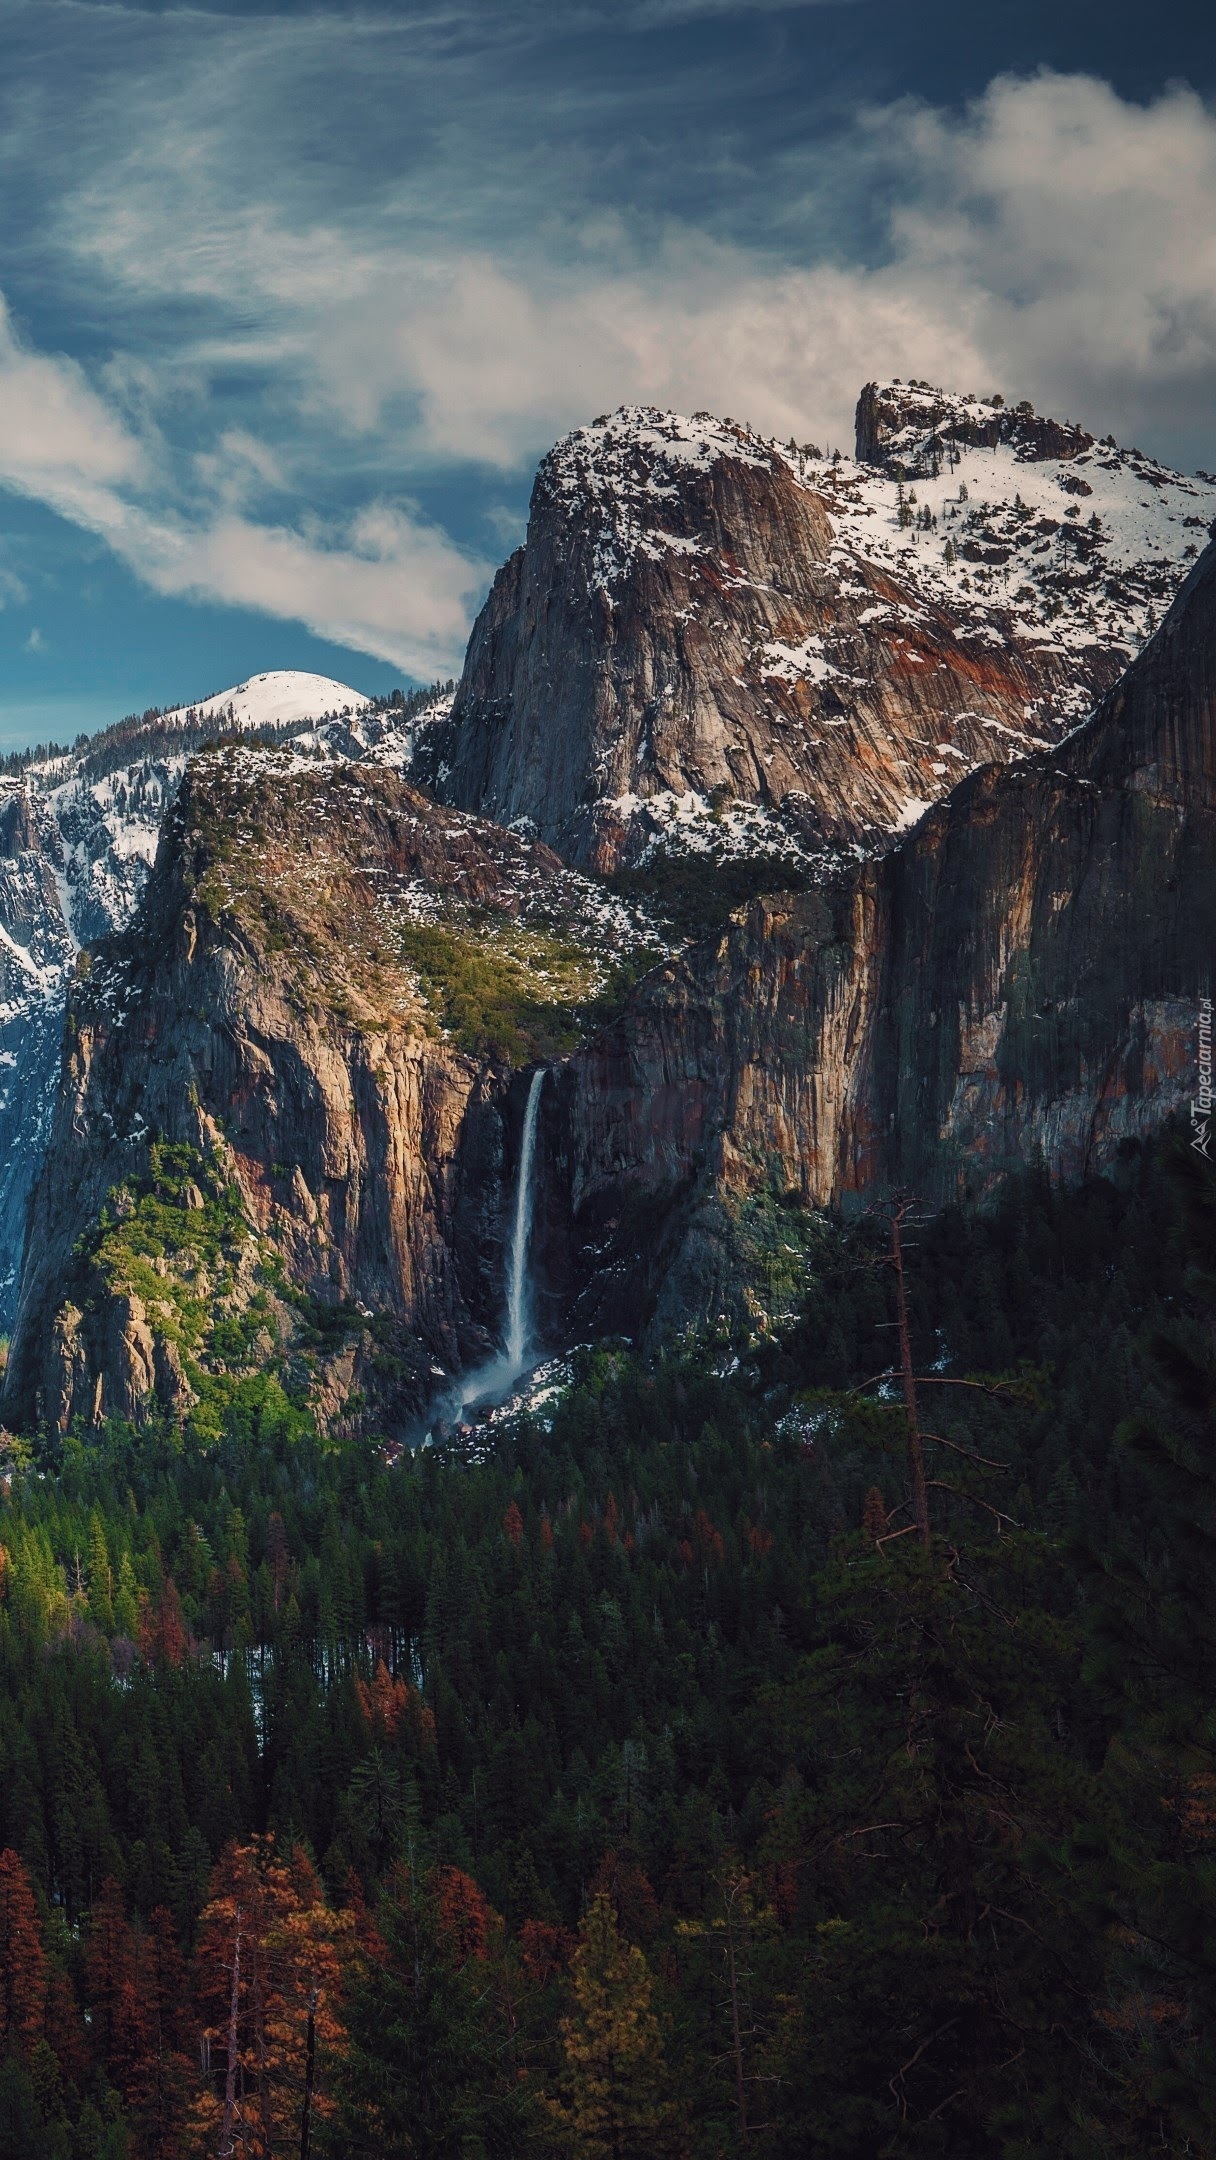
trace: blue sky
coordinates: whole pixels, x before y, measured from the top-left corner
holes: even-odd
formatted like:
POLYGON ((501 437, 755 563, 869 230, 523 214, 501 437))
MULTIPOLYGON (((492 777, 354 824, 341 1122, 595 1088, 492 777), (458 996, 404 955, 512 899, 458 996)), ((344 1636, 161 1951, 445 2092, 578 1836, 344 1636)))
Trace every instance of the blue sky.
POLYGON ((910 375, 1023 397, 1188 466, 1216 467, 1216 30, 1212 10, 1128 0, 994 0, 970 8, 939 0, 564 0, 434 0, 432 5, 118 5, 106 0, 0 0, 0 744, 73 734, 145 705, 198 696, 266 667, 309 667, 371 690, 453 672, 491 571, 521 535, 535 460, 562 430, 625 400, 713 409, 799 439, 848 443, 855 392, 870 374, 910 375))

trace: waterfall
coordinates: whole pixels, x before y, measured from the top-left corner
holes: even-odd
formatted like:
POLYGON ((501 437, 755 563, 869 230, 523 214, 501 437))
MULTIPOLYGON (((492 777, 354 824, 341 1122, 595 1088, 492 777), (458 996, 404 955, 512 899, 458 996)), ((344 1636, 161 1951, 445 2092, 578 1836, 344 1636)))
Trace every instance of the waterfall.
POLYGON ((540 1098, 547 1070, 540 1066, 532 1076, 522 1124, 512 1240, 509 1263, 507 1294, 508 1325, 506 1355, 513 1376, 522 1372, 531 1340, 531 1285, 528 1262, 534 1203, 533 1163, 540 1098))
POLYGON ((456 1393, 447 1399, 456 1416, 461 1418, 469 1406, 479 1402, 504 1400, 528 1369, 532 1338, 532 1307, 529 1256, 535 1197, 533 1169, 540 1099, 548 1069, 540 1067, 532 1074, 522 1122, 510 1242, 507 1258, 507 1332, 502 1352, 487 1363, 461 1376, 456 1393))

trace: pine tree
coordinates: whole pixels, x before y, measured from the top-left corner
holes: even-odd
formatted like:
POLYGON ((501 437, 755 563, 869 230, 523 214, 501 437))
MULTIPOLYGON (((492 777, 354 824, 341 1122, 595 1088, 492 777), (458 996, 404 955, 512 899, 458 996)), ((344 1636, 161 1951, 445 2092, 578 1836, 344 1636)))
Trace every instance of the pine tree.
POLYGON ((1151 1347, 1160 1377, 1156 1402, 1125 1421, 1117 1436, 1126 1467, 1136 1467, 1143 1484, 1135 1520, 1121 1523, 1111 1548, 1100 1554, 1083 1546, 1073 1555, 1088 1575, 1093 1599, 1092 1664, 1118 1722, 1103 1780, 1122 1825, 1105 1858, 1104 1883, 1117 1913, 1107 2002, 1103 2012, 1125 2094, 1120 2150, 1216 2153, 1216 1613, 1216 1474, 1211 1443, 1216 1427, 1216 1180, 1202 1156, 1179 1141, 1171 1165, 1178 1239, 1189 1260, 1187 1311, 1156 1335, 1151 1347))
POLYGON ((112 1600, 113 1583, 108 1549, 103 1525, 99 1512, 95 1508, 90 1515, 88 1567, 89 1595, 89 1613, 96 1626, 108 1636, 114 1629, 114 1612, 112 1600))
POLYGON ((643 2160, 680 2151, 660 2027, 652 2005, 653 1981, 642 1951, 621 1938, 607 1891, 596 1894, 583 1921, 570 1975, 574 2006, 561 2025, 566 2068, 566 2090, 553 2105, 554 2116, 578 2160, 643 2160))
POLYGON ((534 2103, 518 2075, 517 2040, 502 1968, 501 1925, 471 1879, 455 1868, 425 1875, 402 1864, 392 1875, 377 1916, 376 1945, 358 1963, 352 1980, 347 2015, 349 2046, 339 2070, 338 2149, 375 2153, 378 2160, 460 2160, 469 2152, 527 2152, 536 2125, 534 2103))
POLYGON ((1006 2153, 1070 2152, 1083 2063, 1093 2055, 1089 1993, 1100 1979, 1100 1942, 1068 1848, 1099 1808, 1092 1782, 1059 1745, 1055 1716, 1075 1683, 1076 1649, 1035 1598, 1047 1562, 1038 1538, 1012 1535, 987 1548, 848 1540, 820 1581, 822 1643, 781 1696, 787 1748, 805 1783, 775 1824, 769 1864, 793 1869, 813 1927, 794 1950, 786 2017, 766 2067, 781 2084, 789 2139, 778 2152, 800 2152, 798 2125, 813 2119, 822 2155, 933 2154, 956 2160, 993 2160, 1006 2153))
POLYGON ((178 2160, 184 2149, 187 2100, 191 2085, 189 1998, 185 1965, 178 1948, 171 1915, 164 1906, 154 1908, 138 1947, 138 1990, 142 2049, 132 2077, 132 2106, 139 2128, 141 2160, 178 2160))

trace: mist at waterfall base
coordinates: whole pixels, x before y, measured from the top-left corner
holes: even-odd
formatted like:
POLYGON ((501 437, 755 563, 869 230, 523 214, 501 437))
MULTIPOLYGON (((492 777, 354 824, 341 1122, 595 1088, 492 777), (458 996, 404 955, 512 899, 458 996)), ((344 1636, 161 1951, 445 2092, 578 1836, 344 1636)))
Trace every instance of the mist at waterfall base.
POLYGON ((494 1358, 460 1376, 431 1413, 432 1432, 439 1424, 464 1421, 473 1407, 494 1407, 508 1398, 536 1363, 531 1279, 529 1256, 534 1207, 533 1171, 538 1114, 547 1068, 539 1067, 531 1077, 522 1126, 507 1265, 506 1294, 506 1335, 503 1350, 494 1358))

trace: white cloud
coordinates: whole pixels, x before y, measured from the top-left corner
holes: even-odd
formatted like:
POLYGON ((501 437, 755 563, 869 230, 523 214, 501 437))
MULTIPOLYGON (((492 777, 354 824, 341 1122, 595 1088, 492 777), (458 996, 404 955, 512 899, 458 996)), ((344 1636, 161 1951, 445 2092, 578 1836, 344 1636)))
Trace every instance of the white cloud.
MULTIPOLYGON (((493 567, 458 550, 441 531, 401 506, 373 501, 337 528, 311 517, 297 529, 253 521, 237 507, 253 485, 283 486, 280 464, 266 447, 239 429, 222 432, 214 456, 193 461, 205 488, 195 504, 178 502, 167 490, 165 462, 132 434, 69 359, 35 353, 17 338, 0 299, 0 485, 44 502, 70 520, 98 534, 154 590, 248 607, 305 624, 319 635, 353 646, 425 677, 458 663, 473 603, 493 567)), ((2 574, 0 600, 26 597, 18 579, 2 574)), ((36 627, 25 642, 30 653, 46 649, 36 627)))
POLYGON ((846 442, 857 389, 870 375, 913 374, 961 388, 1001 388, 1122 435, 1145 435, 1176 456, 1209 431, 1216 389, 1216 117, 1194 94, 1180 88, 1141 108, 1089 77, 1001 79, 961 118, 909 104, 865 116, 871 155, 902 175, 886 260, 877 266, 761 267, 745 252, 672 227, 650 259, 613 271, 496 264, 468 256, 412 292, 361 371, 353 323, 328 349, 323 363, 334 397, 372 411, 386 392, 389 357, 417 393, 424 446, 511 462, 543 429, 627 398, 725 411, 780 432, 846 442))
MULTIPOLYGON (((232 146, 218 111, 222 91, 160 141, 146 115, 128 161, 95 176, 73 207, 78 245, 132 301, 170 295, 201 309, 210 327, 166 359, 166 398, 224 368, 262 375, 282 426, 339 467, 358 439, 381 437, 405 474, 419 457, 518 465, 568 423, 627 398, 728 410, 780 431, 845 441, 857 388, 871 373, 915 373, 964 387, 999 384, 1101 426, 1153 438, 1176 456, 1208 430, 1216 377, 1216 118, 1193 93, 1178 88, 1141 107, 1089 77, 1001 78, 961 116, 909 102, 866 114, 836 156, 893 199, 884 260, 869 265, 791 260, 797 236, 788 198, 824 185, 821 163, 786 173, 781 262, 671 220, 660 227, 572 194, 563 210, 558 171, 519 152, 496 176, 518 224, 491 247, 470 242, 465 225, 428 239, 417 177, 346 213, 310 223, 291 193, 234 199, 227 185, 232 146)), ((228 454, 228 489, 247 499, 255 468, 228 454)), ((246 131, 250 113, 223 78, 246 131)), ((204 480, 222 485, 215 461, 204 480)))
POLYGON ((138 478, 147 463, 144 451, 109 405, 91 389, 82 370, 68 358, 38 354, 17 336, 4 301, 0 297, 0 482, 63 509, 69 515, 107 487, 138 478))
POLYGON ((340 532, 302 531, 256 523, 237 515, 225 515, 200 528, 148 519, 126 532, 119 550, 155 590, 253 608, 279 618, 303 622, 318 635, 374 655, 426 680, 459 667, 473 604, 493 567, 462 554, 442 533, 396 506, 373 502, 340 532))

